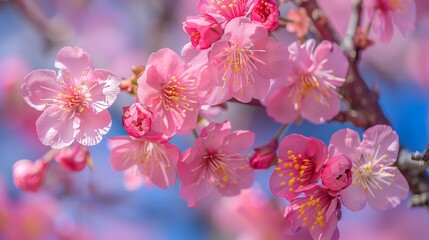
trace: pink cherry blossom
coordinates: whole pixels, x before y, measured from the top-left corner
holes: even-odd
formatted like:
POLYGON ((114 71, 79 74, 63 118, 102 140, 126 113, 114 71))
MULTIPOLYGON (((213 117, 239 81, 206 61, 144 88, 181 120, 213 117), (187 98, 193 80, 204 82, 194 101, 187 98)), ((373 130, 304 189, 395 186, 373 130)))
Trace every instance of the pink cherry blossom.
POLYGON ((255 169, 267 169, 271 166, 275 165, 277 162, 277 156, 276 152, 278 147, 278 141, 277 139, 273 139, 267 144, 263 146, 254 149, 255 152, 253 156, 251 157, 250 162, 250 166, 255 169))
POLYGON ((213 63, 218 71, 219 79, 217 85, 221 88, 217 88, 212 94, 220 96, 221 102, 234 97, 241 102, 250 102, 252 98, 261 99, 265 97, 268 91, 270 84, 270 80, 279 76, 287 63, 287 51, 283 44, 269 37, 267 29, 257 22, 252 22, 246 18, 235 18, 226 25, 224 37, 213 45, 208 54, 208 58, 209 62, 213 63))
POLYGON ((372 21, 372 27, 375 33, 379 35, 382 42, 388 42, 392 39, 394 28, 394 23, 399 31, 404 35, 411 32, 415 30, 416 16, 416 8, 414 0, 367 0, 366 5, 369 11, 370 18, 372 21))
POLYGON ((285 215, 285 219, 290 222, 295 223, 296 225, 308 228, 310 233, 314 240, 329 240, 338 239, 339 237, 337 226, 338 221, 341 214, 340 209, 341 205, 338 198, 338 194, 331 192, 325 187, 318 185, 313 185, 303 189, 305 197, 294 199, 286 209, 285 215))
POLYGON ((89 149, 86 147, 81 146, 77 144, 76 144, 71 147, 68 147, 61 149, 55 157, 55 160, 64 167, 68 170, 76 172, 82 171, 85 167, 87 164, 88 160, 90 157, 89 149))
POLYGON ((42 160, 38 160, 34 162, 27 160, 19 160, 14 164, 13 169, 13 179, 15 184, 20 190, 24 191, 37 192, 42 185, 45 178, 46 172, 46 163, 42 160))
POLYGON ((238 17, 242 17, 246 16, 247 12, 254 0, 214 0, 216 1, 210 0, 199 0, 198 5, 198 10, 203 13, 207 13, 220 18, 225 21, 229 21, 233 19, 238 17))
POLYGON ((300 8, 298 9, 293 9, 289 10, 289 12, 287 18, 293 22, 291 22, 286 24, 286 29, 288 32, 295 33, 299 39, 303 39, 307 34, 309 29, 311 20, 307 14, 307 12, 304 8, 300 8))
POLYGON ((36 70, 28 74, 22 87, 22 93, 26 102, 32 107, 43 112, 36 122, 37 133, 42 143, 57 149, 69 146, 76 139, 81 145, 90 146, 98 144, 111 127, 111 118, 109 113, 106 109, 116 100, 117 95, 120 91, 118 78, 108 71, 99 69, 93 69, 89 55, 80 48, 76 47, 64 47, 58 51, 55 66, 60 69, 57 77, 53 70, 36 70))
POLYGON ((191 37, 191 42, 194 47, 202 50, 209 48, 215 42, 220 39, 223 34, 223 30, 221 26, 216 19, 211 16, 207 14, 197 16, 188 16, 186 21, 183 24, 183 28, 186 33, 191 37))
POLYGON ((352 174, 351 170, 352 168, 352 164, 351 160, 344 155, 340 154, 332 157, 328 159, 325 163, 321 174, 321 178, 324 186, 325 186, 330 190, 335 191, 339 191, 348 187, 352 182, 352 174))
POLYGON ((272 88, 265 101, 267 113, 277 121, 283 123, 290 123, 296 120, 299 116, 313 123, 323 123, 333 118, 340 111, 340 99, 335 89, 343 84, 347 68, 345 64, 347 61, 338 46, 334 45, 327 41, 322 41, 316 48, 316 42, 312 39, 302 44, 295 42, 289 46, 290 58, 290 62, 287 76, 284 82, 280 82, 272 88))
POLYGON ((122 123, 127 133, 134 137, 142 137, 150 130, 152 122, 152 114, 148 109, 137 102, 128 107, 123 107, 123 112, 122 123))
POLYGON ((239 154, 250 148, 254 141, 254 133, 247 131, 236 131, 232 132, 230 122, 227 121, 223 123, 211 123, 201 131, 201 133, 194 146, 184 151, 178 164, 178 174, 182 182, 181 187, 181 196, 187 200, 189 207, 197 207, 199 200, 207 196, 214 188, 220 193, 225 196, 231 196, 239 194, 241 190, 251 186, 253 179, 253 170, 249 167, 248 156, 239 154))
POLYGON ((394 164, 398 156, 399 142, 397 134, 390 126, 384 125, 377 125, 366 130, 363 135, 362 143, 358 133, 350 129, 346 129, 338 131, 332 136, 329 147, 329 155, 345 154, 353 163, 353 184, 341 192, 341 197, 344 205, 352 211, 358 211, 364 208, 367 200, 372 207, 381 210, 387 210, 395 207, 404 199, 408 196, 409 187, 407 181, 394 164))
POLYGON ((115 137, 109 138, 109 147, 111 148, 110 161, 114 170, 123 171, 137 166, 139 173, 147 177, 149 181, 161 188, 166 188, 175 184, 176 177, 176 165, 179 158, 179 151, 176 146, 167 142, 159 142, 144 138, 136 138, 128 136, 124 137, 115 137))
POLYGON ((320 177, 322 168, 327 156, 327 149, 323 142, 315 138, 308 138, 298 134, 292 134, 285 137, 279 144, 279 159, 274 171, 271 176, 270 181, 270 189, 276 196, 284 197, 290 201, 294 198, 299 195, 299 189, 317 182, 320 177))
POLYGON ((171 50, 166 48, 158 51, 150 56, 147 62, 146 69, 143 74, 138 80, 138 97, 141 104, 147 106, 152 115, 152 122, 151 129, 156 132, 162 133, 168 136, 172 136, 178 131, 182 132, 190 130, 196 126, 198 114, 200 107, 200 99, 198 95, 198 88, 197 79, 192 75, 185 71, 184 65, 179 56, 171 50))
POLYGON ((250 15, 250 19, 253 21, 261 22, 268 30, 269 31, 274 31, 277 27, 279 23, 279 12, 277 4, 278 3, 274 0, 258 0, 254 7, 252 9, 250 15))

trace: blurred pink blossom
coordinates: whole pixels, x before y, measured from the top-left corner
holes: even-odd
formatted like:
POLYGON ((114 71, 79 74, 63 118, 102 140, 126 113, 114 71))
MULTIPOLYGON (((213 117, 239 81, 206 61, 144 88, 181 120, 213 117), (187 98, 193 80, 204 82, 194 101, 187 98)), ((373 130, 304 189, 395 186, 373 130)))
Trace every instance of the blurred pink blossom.
POLYGON ((372 207, 381 210, 387 210, 395 207, 404 199, 408 196, 409 188, 407 181, 394 164, 397 158, 399 149, 399 142, 397 133, 389 126, 385 125, 376 125, 366 130, 363 135, 363 141, 361 141, 358 133, 350 129, 341 130, 335 133, 331 138, 329 149, 329 156, 334 156, 338 154, 343 154, 353 161, 353 184, 341 192, 341 198, 345 206, 352 211, 358 211, 364 208, 367 200, 372 207))
POLYGON ((250 162, 250 166, 255 169, 267 169, 272 166, 276 164, 277 164, 277 156, 278 140, 276 139, 272 139, 269 143, 260 147, 254 149, 255 152, 253 156, 251 157, 250 162))
POLYGON ((22 87, 22 94, 27 103, 32 107, 43 112, 36 122, 36 126, 39 138, 43 144, 59 149, 70 145, 76 139, 81 145, 90 146, 98 144, 106 133, 110 130, 111 124, 111 118, 109 113, 106 109, 115 101, 119 91, 119 82, 118 78, 108 71, 99 69, 93 69, 89 55, 80 48, 76 47, 64 47, 58 51, 55 66, 60 69, 58 77, 53 70, 36 70, 28 74, 22 87))
POLYGON ((303 39, 307 35, 309 28, 311 20, 307 15, 307 11, 303 8, 299 8, 297 9, 290 9, 287 18, 288 19, 292 21, 287 23, 286 28, 287 31, 292 33, 296 33, 296 34, 299 39, 303 39))
POLYGON ((270 189, 276 196, 283 197, 290 201, 300 194, 300 189, 308 185, 311 185, 316 183, 320 177, 322 168, 327 156, 327 149, 323 142, 313 137, 308 138, 298 134, 292 134, 285 137, 279 144, 279 159, 274 171, 271 176, 270 181, 270 189))
POLYGON ((217 123, 211 123, 203 129, 194 146, 184 151, 178 164, 178 174, 181 181, 181 196, 187 200, 189 207, 197 207, 199 200, 204 198, 214 189, 225 196, 231 196, 239 194, 241 190, 251 186, 253 179, 253 171, 249 165, 247 156, 240 154, 250 148, 254 141, 255 136, 253 132, 240 130, 232 132, 230 122, 227 121, 221 124, 217 123))
POLYGON ((87 164, 88 160, 90 157, 89 149, 86 147, 77 144, 73 144, 75 145, 61 149, 55 157, 55 159, 58 163, 69 171, 78 172, 83 170, 87 164))
POLYGON ((42 160, 38 160, 34 162, 27 160, 19 160, 14 164, 13 169, 13 179, 15 184, 20 190, 24 191, 37 192, 40 188, 45 178, 46 172, 46 162, 42 160))
POLYGON ((372 20, 372 28, 376 34, 380 35, 380 40, 383 42, 389 42, 392 38, 394 29, 393 25, 395 24, 399 31, 404 35, 411 32, 415 30, 416 16, 416 6, 414 0, 367 0, 365 4, 369 12, 370 19, 372 20))

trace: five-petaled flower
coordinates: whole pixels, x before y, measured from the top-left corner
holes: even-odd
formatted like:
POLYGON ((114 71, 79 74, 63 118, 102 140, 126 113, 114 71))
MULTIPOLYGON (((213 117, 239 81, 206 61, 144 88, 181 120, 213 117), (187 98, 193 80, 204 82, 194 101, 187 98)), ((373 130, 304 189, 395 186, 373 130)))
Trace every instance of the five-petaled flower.
POLYGON ((353 184, 340 193, 344 205, 352 211, 358 211, 364 208, 367 200, 372 207, 381 210, 386 210, 396 207, 400 202, 408 196, 409 187, 407 181, 394 164, 398 156, 399 142, 397 134, 390 126, 384 125, 377 125, 366 130, 363 135, 362 143, 358 133, 350 129, 346 129, 338 131, 332 136, 329 147, 329 155, 333 156, 341 153, 351 159, 353 163, 352 171, 353 175, 353 184))
POLYGON ((296 120, 300 116, 309 121, 315 123, 323 123, 332 118, 340 111, 340 99, 335 89, 343 84, 346 71, 346 67, 343 63, 347 62, 344 56, 340 51, 338 47, 327 41, 323 41, 316 47, 316 41, 312 39, 302 44, 295 42, 289 46, 290 60, 288 72, 283 82, 278 81, 272 88, 265 101, 267 112, 269 116, 273 117, 276 121, 284 123, 290 123, 296 120))
POLYGON ((199 200, 205 198, 214 188, 223 195, 230 196, 239 194, 241 190, 250 187, 252 183, 254 174, 249 165, 249 157, 240 154, 250 148, 254 141, 254 133, 249 131, 236 131, 232 132, 230 122, 227 121, 223 123, 211 123, 201 131, 200 135, 196 142, 195 146, 184 151, 178 164, 178 175, 182 182, 181 187, 181 196, 187 200, 190 207, 197 207, 199 200))
POLYGON ((75 138, 81 145, 90 146, 98 144, 111 127, 111 118, 109 113, 106 109, 115 101, 119 90, 119 79, 107 70, 93 69, 89 55, 80 48, 76 47, 64 47, 58 51, 55 66, 60 69, 57 77, 53 70, 40 69, 29 73, 25 78, 25 82, 22 86, 22 93, 26 102, 32 107, 43 112, 36 122, 36 127, 38 135, 42 143, 58 149, 71 145, 75 138))

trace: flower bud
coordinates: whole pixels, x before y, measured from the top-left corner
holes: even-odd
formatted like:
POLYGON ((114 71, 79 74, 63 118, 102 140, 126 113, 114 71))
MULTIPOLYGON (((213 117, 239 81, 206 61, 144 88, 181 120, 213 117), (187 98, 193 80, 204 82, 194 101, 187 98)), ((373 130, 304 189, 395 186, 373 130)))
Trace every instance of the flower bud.
POLYGON ((55 158, 57 162, 67 169, 74 172, 78 172, 84 169, 84 168, 87 164, 87 161, 90 155, 89 152, 88 148, 82 146, 77 144, 74 145, 74 146, 61 149, 55 158))
POLYGON ((133 103, 131 106, 123 108, 123 113, 122 122, 125 129, 131 136, 139 138, 145 135, 150 129, 152 122, 151 114, 149 110, 148 110, 139 103, 133 103))
POLYGON ((202 50, 207 49, 215 42, 220 39, 224 32, 221 26, 216 19, 209 15, 205 14, 203 15, 195 16, 191 16, 187 17, 187 19, 183 24, 183 29, 191 38, 191 42, 194 47, 202 50))
POLYGON ((13 169, 13 179, 15 184, 20 190, 24 191, 37 192, 40 188, 42 184, 46 174, 46 163, 40 160, 33 162, 29 160, 19 160, 14 164, 13 169))
POLYGON ((278 143, 277 139, 273 139, 267 144, 258 148, 254 149, 255 153, 250 160, 250 166, 254 169, 267 169, 271 166, 275 165, 277 162, 277 157, 276 150, 277 152, 278 143))
POLYGON ((321 176, 323 184, 329 189, 335 191, 339 191, 344 189, 348 187, 352 182, 352 164, 351 160, 344 155, 340 154, 330 158, 325 163, 321 176))
POLYGON ((274 31, 277 27, 279 23, 279 12, 277 4, 275 0, 259 0, 253 8, 250 14, 250 19, 253 21, 261 22, 263 26, 264 26, 270 31, 274 31))

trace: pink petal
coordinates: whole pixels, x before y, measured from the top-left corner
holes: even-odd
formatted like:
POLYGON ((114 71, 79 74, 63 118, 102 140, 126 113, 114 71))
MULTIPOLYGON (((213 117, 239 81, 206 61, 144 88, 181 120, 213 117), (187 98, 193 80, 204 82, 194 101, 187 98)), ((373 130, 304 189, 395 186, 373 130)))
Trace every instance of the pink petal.
POLYGON ((239 161, 239 163, 232 163, 232 161, 227 161, 229 166, 233 164, 242 168, 241 169, 235 172, 235 176, 237 176, 237 178, 236 182, 231 181, 231 179, 222 187, 217 187, 218 192, 219 192, 224 196, 232 196, 240 194, 241 190, 244 189, 248 188, 252 185, 254 177, 254 172, 249 166, 248 162, 246 161, 239 161))
POLYGON ((208 49, 206 50, 200 50, 193 47, 191 43, 187 43, 183 48, 181 53, 184 63, 187 68, 187 72, 191 73, 192 75, 197 76, 201 70, 202 67, 208 64, 208 49))
POLYGON ((198 207, 198 201, 208 196, 208 194, 212 191, 213 187, 208 181, 202 181, 198 184, 194 184, 187 186, 181 185, 180 188, 180 196, 186 200, 188 204, 188 207, 193 208, 198 207))
POLYGON ((36 127, 37 133, 41 142, 45 145, 50 146, 53 148, 58 149, 71 145, 77 133, 75 129, 78 127, 78 123, 75 118, 71 118, 71 112, 67 113, 59 109, 55 106, 50 106, 43 112, 36 122, 36 127))
POLYGON ((120 91, 119 85, 121 81, 117 77, 110 72, 106 70, 96 69, 89 74, 89 87, 91 88, 90 93, 92 98, 91 105, 97 113, 110 107, 116 99, 120 91))
POLYGON ((255 134, 253 132, 247 131, 235 131, 228 135, 224 138, 224 142, 219 151, 220 152, 228 154, 240 153, 247 150, 251 147, 254 142, 255 138, 255 134))
POLYGON ((316 124, 320 124, 325 122, 331 119, 339 113, 340 107, 340 101, 338 96, 336 92, 328 87, 324 92, 317 88, 311 91, 302 99, 301 104, 301 113, 302 117, 311 122, 316 124))
POLYGON ((294 107, 293 99, 291 95, 291 87, 285 87, 281 89, 273 92, 268 95, 266 101, 266 108, 267 114, 271 117, 276 121, 282 123, 290 123, 296 120, 299 115, 299 111, 297 111, 294 107))
POLYGON ((388 164, 396 161, 398 155, 399 147, 399 139, 397 134, 390 126, 386 125, 376 125, 366 130, 363 135, 362 150, 366 152, 368 157, 369 157, 375 161, 381 159, 384 164, 388 164))
POLYGON ((233 18, 229 23, 226 24, 224 34, 224 38, 230 42, 234 44, 240 44, 246 46, 254 42, 259 39, 268 37, 268 31, 263 25, 258 22, 253 22, 249 19, 244 17, 233 18))
POLYGON ((184 186, 188 186, 192 184, 197 182, 205 170, 205 166, 206 162, 203 157, 203 156, 198 150, 198 148, 194 147, 189 149, 188 149, 183 152, 180 160, 178 163, 178 175, 184 186))
POLYGON ((58 85, 55 72, 51 70, 35 70, 27 75, 25 78, 25 81, 21 88, 24 99, 30 106, 40 111, 42 111, 47 107, 46 103, 50 103, 52 101, 47 101, 42 99, 53 99, 54 95, 56 97, 58 93, 62 92, 62 89, 58 85))
POLYGON ((256 68, 257 73, 261 75, 264 79, 271 79, 277 77, 282 74, 289 65, 288 58, 288 52, 286 46, 282 43, 268 37, 257 41, 254 44, 254 49, 256 50, 253 57, 260 60, 263 64, 258 61, 254 61, 256 68), (257 51, 262 50, 264 51, 257 51))
POLYGON ((343 205, 351 211, 354 212, 362 210, 365 207, 368 197, 367 193, 363 188, 361 184, 353 183, 355 184, 352 184, 348 187, 340 192, 340 198, 343 205))
POLYGON ((200 135, 202 146, 201 150, 205 150, 210 153, 215 152, 222 146, 224 142, 224 138, 229 134, 231 133, 231 125, 229 121, 225 121, 224 123, 212 123, 210 124, 201 131, 200 135))
POLYGON ((158 161, 147 161, 146 163, 139 165, 140 171, 148 177, 150 181, 159 187, 164 189, 175 184, 176 178, 176 169, 175 167, 178 161, 179 157, 179 152, 178 148, 174 145, 167 142, 162 145, 164 148, 164 152, 161 152, 157 155, 161 158, 158 159, 154 159, 158 161))
POLYGON ((412 33, 415 29, 416 23, 416 6, 415 1, 408 1, 408 4, 406 8, 406 11, 396 11, 392 13, 393 17, 393 19, 397 27, 404 36, 408 33, 412 33))
POLYGON ((153 65, 161 76, 166 81, 170 80, 173 75, 177 77, 181 76, 184 71, 184 65, 182 61, 178 55, 172 50, 167 48, 163 48, 152 54, 147 61, 147 65, 153 65))
MULTIPOLYGON (((328 70, 333 72, 331 74, 339 78, 345 78, 348 70, 348 63, 347 59, 342 50, 336 43, 333 43, 329 53, 325 53, 327 54, 325 58, 327 61, 323 64, 323 69, 328 70)), ((334 86, 339 87, 343 85, 344 81, 331 81, 331 82, 334 86)), ((318 56, 319 59, 322 60, 320 56, 318 56)))
POLYGON ((103 135, 104 135, 110 130, 111 124, 111 120, 110 113, 106 110, 102 111, 97 114, 93 112, 88 109, 82 112, 78 118, 80 119, 80 125, 76 136, 76 140, 81 144, 85 146, 93 146, 97 144, 101 141, 103 135))
POLYGON ((67 69, 70 74, 76 79, 80 79, 83 73, 88 70, 92 69, 92 63, 90 58, 88 54, 82 49, 78 47, 62 47, 57 54, 55 63, 55 67, 62 69, 67 69))
POLYGON ((111 165, 113 169, 117 171, 121 171, 125 170, 129 168, 134 164, 137 164, 129 157, 130 155, 130 151, 134 151, 132 142, 132 138, 127 136, 128 137, 115 137, 109 138, 109 146, 111 147, 110 160, 111 165))
MULTIPOLYGON (((376 188, 378 189, 371 188, 371 190, 374 194, 374 196, 368 193, 368 201, 371 206, 376 209, 381 210, 388 210, 394 208, 399 205, 401 201, 408 197, 409 187, 408 183, 400 171, 396 169, 390 172, 394 174, 394 178, 389 185, 383 182, 379 181, 380 186, 383 190, 376 188)), ((389 178, 385 180, 390 180, 389 178)))
POLYGON ((332 157, 339 154, 343 154, 347 156, 353 162, 360 159, 360 152, 356 151, 359 149, 361 143, 359 134, 355 131, 347 128, 348 129, 343 129, 336 132, 332 135, 329 146, 329 156, 332 157))

